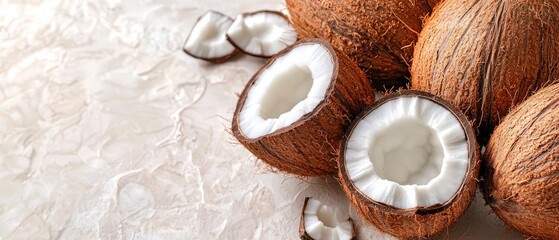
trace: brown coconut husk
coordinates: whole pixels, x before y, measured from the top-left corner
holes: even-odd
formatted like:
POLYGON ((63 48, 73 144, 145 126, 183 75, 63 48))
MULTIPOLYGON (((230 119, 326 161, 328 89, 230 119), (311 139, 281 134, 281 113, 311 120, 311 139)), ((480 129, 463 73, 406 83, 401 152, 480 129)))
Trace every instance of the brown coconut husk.
POLYGON ((475 196, 480 165, 479 149, 472 126, 464 114, 463 114, 448 102, 436 96, 424 92, 408 90, 390 94, 379 100, 357 117, 350 127, 342 143, 339 165, 339 180, 352 205, 361 216, 381 231, 403 239, 428 238, 438 234, 452 226, 467 209, 475 196), (442 106, 453 114, 458 120, 464 130, 468 146, 468 156, 469 162, 467 171, 461 186, 457 192, 444 204, 410 209, 400 209, 375 201, 363 193, 357 188, 349 177, 346 166, 345 155, 348 140, 357 124, 368 114, 390 100, 405 96, 415 96, 432 101, 442 106))
POLYGON ((270 59, 265 64, 252 78, 246 86, 240 97, 233 117, 232 126, 233 135, 250 151, 258 158, 279 170, 303 176, 316 176, 337 172, 337 160, 339 149, 339 143, 352 119, 367 106, 374 101, 374 93, 363 73, 359 69, 349 58, 342 53, 336 51, 325 41, 318 39, 305 39, 282 51, 270 59), (289 126, 278 130, 270 134, 254 139, 246 138, 239 127, 239 114, 244 104, 249 91, 262 72, 278 58, 288 54, 293 48, 307 44, 320 44, 325 47, 333 58, 334 71, 331 82, 327 90, 325 99, 311 112, 307 114, 289 126))
MULTIPOLYGON (((307 232, 305 228, 305 222, 304 218, 305 216, 304 212, 306 208, 308 201, 311 197, 306 197, 304 203, 301 213, 299 229, 300 237, 301 240, 316 240, 318 239, 313 239, 307 232)), ((349 218, 348 221, 350 222, 352 230, 351 236, 350 240, 356 240, 357 236, 353 219, 349 218)))
POLYGON ((438 5, 426 23, 417 43, 412 66, 412 88, 429 92, 442 97, 455 105, 474 121, 481 141, 485 142, 492 130, 510 110, 510 108, 520 103, 536 90, 555 81, 559 75, 559 41, 555 38, 559 33, 559 1, 551 0, 519 0, 515 1, 505 0, 447 0, 438 5))
POLYGON ((483 180, 481 186, 486 201, 497 215, 507 224, 525 235, 537 239, 559 239, 559 84, 554 84, 539 91, 512 111, 495 130, 491 137, 484 155, 485 162, 482 171, 483 180))
POLYGON ((440 0, 389 1, 371 0, 364 1, 342 0, 287 0, 286 3, 294 26, 301 38, 308 38, 313 37, 326 39, 336 48, 341 50, 359 65, 376 89, 380 90, 389 89, 394 86, 398 87, 403 86, 408 82, 409 67, 413 54, 414 45, 422 28, 423 20, 440 0))

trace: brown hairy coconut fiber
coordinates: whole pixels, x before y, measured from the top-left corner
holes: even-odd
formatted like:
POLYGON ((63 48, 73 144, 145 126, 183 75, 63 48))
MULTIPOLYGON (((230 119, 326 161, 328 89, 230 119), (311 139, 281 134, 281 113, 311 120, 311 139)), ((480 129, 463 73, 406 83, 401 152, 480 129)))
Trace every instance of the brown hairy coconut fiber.
MULTIPOLYGON (((428 238, 436 235, 447 229, 456 222, 469 206, 475 195, 480 165, 478 147, 473 129, 465 115, 443 99, 428 93, 410 90, 388 95, 377 101, 358 116, 349 128, 342 142, 339 164, 339 180, 352 205, 361 216, 381 231, 403 239, 428 238), (379 169, 378 160, 373 144, 385 143, 387 138, 381 138, 382 132, 388 129, 380 127, 386 122, 396 125, 397 119, 409 119, 413 114, 427 123, 437 132, 429 141, 433 142, 433 137, 444 143, 442 167, 435 178, 429 178, 428 182, 418 183, 411 182, 405 183, 398 182, 380 173, 391 167, 387 161, 379 169), (369 146, 367 140, 359 140, 363 136, 372 136, 371 145, 364 150, 353 147, 351 145, 369 146), (397 203, 405 200, 409 202, 418 201, 411 207, 398 207, 397 203), (454 174, 449 167, 461 169, 459 174, 454 174), (460 149, 460 157, 454 153, 449 149, 460 149), (361 160, 357 161, 351 160, 351 155, 358 156, 361 160), (431 105, 437 112, 428 110, 427 103, 431 105), (407 194, 408 189, 415 189, 413 194, 407 194), (405 117, 393 116, 392 112, 400 114, 405 117), (404 101, 395 106, 389 105, 399 101, 404 101), (455 186, 448 190, 442 190, 450 185, 455 186), (371 169, 365 166, 372 163, 371 169), (448 134, 452 131, 459 134, 448 134), (455 161, 459 161, 459 165, 455 165, 455 161), (351 170, 356 167, 360 170, 351 170), (360 185, 359 181, 366 183, 360 185), (445 121, 452 118, 452 121, 445 121)), ((407 145, 414 138, 407 134, 408 130, 401 130, 403 134, 389 133, 388 146, 398 149, 415 149, 395 144, 394 139, 398 138, 407 145)), ((414 152, 402 158, 403 162, 395 164, 397 171, 409 171, 408 163, 416 161, 421 154, 414 152)), ((382 159, 392 160, 388 157, 392 150, 382 149, 385 155, 382 159)))
POLYGON ((414 45, 422 28, 424 18, 430 13, 439 0, 423 0, 403 1, 371 0, 362 1, 346 0, 286 0, 287 7, 294 26, 301 38, 308 38, 313 37, 327 39, 336 49, 340 49, 359 65, 375 88, 380 90, 394 86, 402 86, 409 82, 405 79, 409 76, 409 67, 413 54, 414 45))
POLYGON ((539 91, 512 111, 495 130, 491 137, 484 156, 485 163, 482 169, 483 180, 481 186, 484 197, 495 213, 510 226, 516 229, 523 234, 538 239, 559 239, 559 84, 554 84, 539 91))
MULTIPOLYGON (((267 61, 263 67, 249 81, 241 95, 234 114, 232 124, 232 133, 238 140, 242 144, 258 158, 279 170, 304 176, 317 176, 336 172, 337 168, 336 160, 339 152, 339 142, 352 119, 374 100, 373 91, 368 81, 358 67, 347 56, 340 52, 336 52, 327 42, 319 39, 307 39, 298 42, 292 46, 285 49, 267 61), (274 65, 276 61, 280 62, 281 58, 287 57, 293 52, 306 45, 318 46, 328 53, 328 61, 332 66, 332 75, 323 98, 316 107, 289 125, 264 135, 256 137, 249 137, 243 132, 241 119, 245 103, 250 95, 255 84, 260 80, 261 76, 265 76, 267 70, 273 67, 282 68, 289 68, 289 63, 282 62, 279 66, 274 65)), ((299 55, 294 58, 313 61, 314 55, 299 55)), ((298 88, 289 88, 284 96, 290 96, 298 88)), ((281 105, 281 100, 277 103, 281 105)))
POLYGON ((480 140, 485 141, 493 129, 513 106, 520 103, 536 90, 553 82, 558 79, 559 57, 559 0, 447 0, 438 5, 426 23, 417 43, 412 66, 412 88, 432 93, 450 101, 474 121, 480 140))

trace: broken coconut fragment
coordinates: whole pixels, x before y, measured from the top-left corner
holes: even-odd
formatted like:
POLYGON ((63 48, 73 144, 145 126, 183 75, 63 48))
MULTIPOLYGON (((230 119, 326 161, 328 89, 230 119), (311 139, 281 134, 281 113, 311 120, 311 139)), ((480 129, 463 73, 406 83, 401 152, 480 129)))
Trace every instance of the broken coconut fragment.
POLYGON ((374 101, 374 93, 364 75, 355 64, 344 55, 336 52, 327 42, 318 39, 303 40, 284 50, 269 60, 252 78, 243 91, 237 104, 232 123, 232 134, 249 150, 257 157, 279 170, 305 176, 323 175, 336 172, 339 143, 351 120, 368 105, 374 101))
POLYGON ((297 38, 297 33, 291 25, 286 16, 279 12, 266 10, 257 12, 245 13, 236 17, 234 22, 227 32, 227 39, 235 46, 244 53, 258 57, 270 57, 275 54, 296 42, 297 38))
POLYGON ((221 13, 214 11, 208 11, 198 19, 184 45, 183 51, 193 57, 204 60, 214 62, 222 62, 233 56, 238 50, 230 43, 226 40, 226 31, 233 24, 233 19, 221 13))
POLYGON ((341 214, 338 208, 335 208, 324 205, 318 200, 307 197, 304 202, 300 223, 300 232, 302 240, 356 240, 356 234, 354 228, 353 220, 347 216, 341 214))
POLYGON ((446 101, 427 93, 416 91, 405 91, 391 94, 376 102, 354 121, 348 131, 341 147, 339 173, 340 181, 354 208, 367 220, 373 224, 380 230, 400 238, 420 238, 433 236, 448 228, 462 215, 471 202, 475 194, 479 170, 479 154, 473 129, 464 115, 446 101))

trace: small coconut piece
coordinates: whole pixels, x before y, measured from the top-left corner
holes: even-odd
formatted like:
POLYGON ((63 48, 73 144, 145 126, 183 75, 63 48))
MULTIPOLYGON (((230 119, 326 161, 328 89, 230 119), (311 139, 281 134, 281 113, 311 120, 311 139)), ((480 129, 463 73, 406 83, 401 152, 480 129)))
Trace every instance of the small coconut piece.
POLYGON ((300 223, 300 235, 302 240, 356 240, 356 235, 353 220, 347 216, 343 215, 338 208, 331 207, 324 205, 318 200, 307 197, 304 203, 300 223))
POLYGON ((245 53, 254 56, 268 58, 296 42, 297 38, 297 33, 291 25, 287 17, 280 12, 265 10, 255 12, 245 13, 236 17, 232 25, 227 31, 227 38, 229 42, 245 53))
POLYGON ((246 86, 240 97, 233 117, 232 128, 233 135, 249 150, 257 157, 279 170, 305 176, 315 176, 336 172, 337 166, 336 160, 339 149, 339 142, 352 119, 374 100, 374 93, 364 75, 355 64, 344 55, 335 51, 327 42, 317 39, 306 39, 289 47, 270 59, 252 78, 246 86))
POLYGON ((183 51, 192 57, 216 63, 225 61, 233 56, 238 50, 230 43, 226 40, 226 32, 233 23, 233 19, 230 17, 219 12, 213 11, 209 11, 199 17, 188 37, 183 47, 183 51))
POLYGON ((538 89, 552 83, 559 78, 559 42, 556 38, 559 34, 559 1, 539 0, 522 0, 518 1, 496 0, 448 0, 441 2, 433 12, 432 17, 428 19, 418 40, 411 69, 412 75, 412 88, 429 92, 448 100, 473 120, 478 132, 480 142, 485 143, 493 129, 509 111, 514 106, 520 103, 538 89))
POLYGON ((484 155, 485 163, 482 167, 483 180, 481 186, 482 192, 486 201, 497 215, 506 223, 531 239, 559 239, 559 91, 559 84, 554 84, 539 91, 512 111, 495 130, 491 137, 484 155))
POLYGON ((471 202, 475 194, 479 168, 479 153, 473 129, 463 114, 443 99, 427 93, 416 91, 404 91, 388 95, 375 103, 361 114, 351 125, 342 144, 340 156, 339 178, 342 186, 352 205, 358 213, 382 231, 400 238, 416 238, 431 237, 450 227, 465 211, 471 202))
POLYGON ((439 0, 388 1, 384 0, 369 0, 365 1, 345 0, 286 0, 286 4, 290 14, 291 20, 301 38, 313 37, 326 39, 337 49, 342 51, 358 64, 376 89, 381 90, 395 86, 403 86, 408 83, 409 67, 412 59, 414 46, 422 27, 424 18, 428 16, 439 0))

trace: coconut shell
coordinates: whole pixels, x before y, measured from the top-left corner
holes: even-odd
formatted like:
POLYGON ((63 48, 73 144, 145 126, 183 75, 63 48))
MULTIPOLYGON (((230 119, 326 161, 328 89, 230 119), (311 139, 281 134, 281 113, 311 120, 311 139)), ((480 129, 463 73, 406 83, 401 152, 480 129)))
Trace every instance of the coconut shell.
POLYGON ((327 42, 319 39, 309 39, 300 41, 269 59, 261 69, 249 81, 241 95, 234 114, 232 124, 232 132, 239 142, 260 159, 278 170, 303 176, 314 176, 337 172, 337 160, 339 149, 339 143, 352 119, 367 106, 374 101, 374 93, 368 81, 355 63, 342 53, 333 49, 327 42), (321 44, 331 54, 334 68, 331 82, 326 91, 325 99, 319 103, 315 109, 290 125, 267 135, 254 139, 247 138, 239 128, 239 116, 249 91, 262 72, 277 59, 287 54, 294 48, 305 44, 321 44))
MULTIPOLYGON (((307 232, 305 228, 305 222, 304 218, 305 216, 304 212, 306 208, 308 200, 310 199, 310 197, 306 197, 304 203, 301 214, 300 221, 299 229, 300 237, 301 240, 316 240, 311 237, 307 232)), ((354 219, 349 218, 348 221, 350 222, 352 229, 351 237, 350 240, 356 240, 357 238, 355 227, 353 220, 354 219)))
POLYGON ((521 102, 538 89, 555 81, 559 74, 559 30, 559 1, 551 0, 519 0, 515 1, 505 0, 446 0, 437 6, 426 23, 417 43, 412 66, 412 88, 429 92, 442 97, 455 105, 474 121, 481 141, 485 141, 493 129, 509 111, 514 106, 521 102))
POLYGON ((451 227, 467 209, 475 196, 480 165, 479 149, 473 129, 465 115, 458 110, 448 102, 436 96, 423 92, 407 90, 397 93, 390 94, 376 102, 362 113, 351 125, 342 143, 339 165, 339 181, 352 206, 356 209, 357 213, 381 231, 403 239, 410 239, 432 237, 451 227), (463 181, 459 189, 446 203, 427 207, 419 207, 411 209, 401 209, 373 200, 358 189, 350 178, 346 167, 345 154, 348 140, 357 124, 368 114, 382 105, 386 102, 404 96, 415 96, 430 100, 442 106, 449 111, 456 117, 463 128, 468 146, 468 168, 463 181))
POLYGON ((422 28, 423 20, 440 0, 389 1, 379 0, 355 1, 351 0, 285 0, 294 26, 301 38, 322 38, 327 40, 336 48, 342 51, 358 64, 376 89, 383 90, 392 86, 403 86, 408 82, 409 70, 408 70, 413 54, 414 45, 422 28))
POLYGON ((550 239, 559 239, 559 84, 554 84, 539 91, 512 111, 495 130, 491 137, 484 155, 485 164, 482 168, 483 179, 481 187, 486 201, 503 221, 523 234, 537 238, 550 239))

